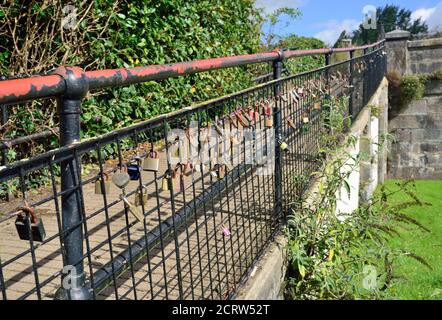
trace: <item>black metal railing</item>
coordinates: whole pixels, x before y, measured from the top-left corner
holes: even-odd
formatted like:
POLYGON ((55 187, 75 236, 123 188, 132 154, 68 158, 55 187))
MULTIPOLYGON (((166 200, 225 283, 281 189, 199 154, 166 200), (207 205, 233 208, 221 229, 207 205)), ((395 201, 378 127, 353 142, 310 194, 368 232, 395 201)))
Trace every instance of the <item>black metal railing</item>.
MULTIPOLYGON (((23 79, 0 82, 0 104, 17 103, 31 99, 59 97, 61 148, 5 165, 0 172, 0 183, 16 183, 21 190, 18 199, 1 203, 0 232, 0 291, 3 299, 233 299, 238 288, 247 278, 253 266, 282 224, 291 202, 302 194, 308 186, 310 175, 322 163, 318 153, 321 145, 320 136, 324 126, 322 119, 331 97, 346 95, 350 97, 349 115, 354 119, 376 90, 385 73, 385 57, 382 42, 369 47, 363 56, 301 74, 281 77, 282 59, 309 54, 305 52, 280 52, 195 64, 184 64, 123 70, 85 72, 75 68, 58 69, 57 74, 35 79, 23 79), (273 62, 273 80, 239 92, 169 114, 162 115, 98 137, 80 141, 79 115, 82 99, 91 88, 128 84, 232 66, 273 62), (10 81, 28 81, 29 90, 17 92, 11 89, 18 83, 10 81), (47 185, 35 187, 30 182, 34 176, 47 177, 47 185), (45 234, 38 228, 44 222, 45 234), (17 224, 22 226, 21 241, 17 224)), ((330 49, 313 53, 330 55, 330 49)))

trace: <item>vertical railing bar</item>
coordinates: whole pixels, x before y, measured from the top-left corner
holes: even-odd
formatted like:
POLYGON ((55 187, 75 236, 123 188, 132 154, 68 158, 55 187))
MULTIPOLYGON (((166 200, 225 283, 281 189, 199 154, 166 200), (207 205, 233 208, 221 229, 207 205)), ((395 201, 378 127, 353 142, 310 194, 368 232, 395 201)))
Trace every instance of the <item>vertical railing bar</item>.
POLYGON ((6 285, 4 279, 3 271, 3 267, 1 257, 0 255, 0 287, 2 294, 2 300, 7 300, 6 285))
POLYGON ((353 50, 351 51, 350 52, 350 58, 349 65, 350 63, 349 78, 350 93, 349 108, 349 113, 351 121, 352 124, 354 120, 353 99, 354 92, 355 92, 353 87, 354 83, 353 75, 354 69, 354 50, 353 50))
MULTIPOLYGON (((194 285, 193 273, 191 248, 189 236, 189 231, 188 218, 186 213, 184 216, 184 225, 186 233, 186 239, 188 255, 189 264, 190 282, 190 288, 191 292, 192 300, 195 300, 194 285)), ((178 149, 180 159, 179 168, 179 182, 180 193, 181 191, 181 181, 184 184, 182 192, 183 200, 183 207, 185 208, 187 207, 187 203, 185 193, 186 195, 186 189, 184 181, 182 181, 182 179, 184 180, 184 176, 182 159, 181 156, 182 150, 178 149)), ((184 145, 181 144, 181 137, 179 137, 179 148, 184 148, 184 145)))
MULTIPOLYGON (((92 298, 90 290, 86 287, 86 276, 84 271, 83 258, 83 238, 81 216, 80 208, 78 206, 78 187, 75 183, 75 177, 82 173, 77 173, 74 167, 74 159, 60 162, 61 170, 61 192, 74 189, 73 191, 63 194, 61 199, 62 209, 62 221, 63 231, 70 230, 64 237, 63 241, 66 255, 65 266, 74 266, 75 275, 71 272, 62 276, 62 283, 67 276, 73 285, 69 288, 60 287, 56 293, 55 299, 72 300, 88 300, 92 298)), ((66 88, 62 96, 59 97, 57 102, 58 112, 60 119, 60 146, 68 146, 80 141, 80 124, 81 102, 88 92, 89 87, 85 72, 81 69, 77 67, 59 67, 52 73, 58 75, 64 80, 66 88)))
MULTIPOLYGON (((201 295, 204 291, 204 280, 202 275, 203 271, 202 264, 201 249, 200 244, 199 227, 197 211, 196 206, 196 194, 194 178, 195 169, 193 165, 193 154, 192 156, 193 151, 191 138, 189 130, 189 157, 188 162, 192 165, 191 169, 192 185, 193 200, 192 201, 194 205, 194 210, 195 228, 197 239, 198 261, 200 272, 201 277, 200 281, 201 287, 201 295)), ((186 114, 186 118, 187 128, 190 128, 190 124, 191 122, 190 118, 190 114, 186 114)))
MULTIPOLYGON (((276 140, 275 147, 275 185, 275 220, 279 220, 283 216, 282 207, 282 160, 281 151, 279 143, 282 139, 281 130, 281 117, 280 102, 277 98, 280 92, 280 82, 278 82, 273 85, 274 112, 274 116, 275 136, 276 140)), ((279 53, 279 59, 273 62, 273 73, 274 79, 279 79, 281 76, 282 62, 284 59, 284 53, 281 49, 278 53, 279 53)))
MULTIPOLYGON (((3 126, 8 122, 8 106, 6 105, 1 105, 0 103, 0 110, 1 108, 0 117, 0 125, 3 126)), ((7 159, 8 154, 8 150, 3 148, 2 147, 1 154, 1 164, 2 166, 6 166, 8 162, 8 157, 7 159)), ((8 187, 5 194, 6 198, 6 201, 10 202, 11 196, 11 195, 8 187)), ((5 182, 6 186, 9 182, 5 182)), ((2 80, 0 76, 0 81, 2 80)))
MULTIPOLYGON (((168 182, 170 189, 170 196, 172 215, 173 232, 174 236, 174 240, 176 251, 175 253, 177 262, 176 261, 177 271, 178 282, 179 294, 179 298, 183 300, 183 286, 181 270, 180 252, 178 239, 178 235, 175 218, 176 211, 175 210, 175 199, 172 181, 173 177, 170 177, 168 182)), ((165 146, 165 150, 167 157, 167 162, 168 172, 172 175, 172 170, 170 161, 169 156, 168 134, 168 124, 166 119, 164 119, 163 124, 163 130, 165 146)))
MULTIPOLYGON (((138 187, 140 192, 139 198, 140 196, 140 201, 143 217, 144 215, 143 226, 144 236, 147 244, 148 242, 148 233, 146 223, 146 219, 147 219, 145 207, 147 204, 144 203, 144 188, 142 174, 140 171, 138 182, 140 183, 138 187)), ((146 247, 146 261, 148 269, 149 287, 150 285, 151 300, 153 300, 152 272, 151 267, 150 257, 150 253, 149 244, 146 247)), ((138 149, 139 143, 137 130, 134 130, 133 135, 134 143, 137 148, 137 156, 140 156, 138 149)), ((141 158, 136 161, 138 166, 142 165, 141 158)), ((147 190, 146 192, 146 200, 147 198, 147 190)), ((140 170, 140 167, 138 169, 140 170)))
MULTIPOLYGON (((248 174, 245 174, 245 179, 247 199, 248 212, 249 216, 250 226, 252 225, 252 220, 254 225, 253 229, 255 233, 255 237, 253 238, 252 228, 250 228, 251 232, 250 237, 251 241, 251 245, 253 248, 253 241, 256 248, 256 253, 259 250, 258 243, 257 223, 255 194, 254 189, 253 160, 250 166, 250 177, 252 188, 251 197, 250 196, 249 187, 249 179, 247 178, 248 174), (252 197, 253 204, 251 207, 250 203, 250 198, 252 197), (253 214, 250 212, 253 211, 253 214), (252 211, 251 209, 252 206, 252 211)), ((249 103, 249 96, 244 95, 241 100, 243 110, 249 103)), ((244 147, 244 160, 246 160, 247 155, 245 139, 245 135, 244 137, 243 143, 244 147)))
MULTIPOLYGON (((216 216, 214 202, 214 197, 210 197, 210 201, 212 209, 212 217, 214 232, 215 247, 216 257, 215 255, 217 268, 218 282, 217 289, 221 298, 221 274, 219 258, 218 242, 217 233, 216 216)), ((211 151, 210 142, 210 138, 211 133, 209 132, 208 127, 206 127, 207 133, 207 153, 209 160, 208 164, 209 168, 209 177, 210 185, 213 185, 213 177, 211 173, 213 169, 212 166, 211 151)), ((210 118, 208 111, 204 113, 207 121, 209 122, 210 118)))
POLYGON ((66 264, 64 248, 63 241, 63 237, 61 233, 62 227, 61 215, 60 208, 58 201, 58 193, 56 185, 55 174, 53 166, 53 160, 51 159, 48 161, 50 173, 51 179, 52 190, 54 197, 54 203, 56 215, 57 224, 59 232, 60 249, 61 251, 63 265, 65 265, 66 264))
MULTIPOLYGON (((267 145, 267 129, 265 126, 265 121, 261 115, 263 111, 260 101, 264 102, 266 99, 268 88, 267 87, 260 91, 259 92, 258 97, 259 111, 260 115, 259 120, 259 125, 261 129, 261 150, 263 156, 266 160, 265 172, 263 172, 263 184, 266 188, 263 195, 265 224, 264 225, 266 234, 266 238, 270 238, 269 222, 269 212, 273 212, 273 208, 267 208, 270 206, 269 199, 272 195, 272 190, 269 184, 270 182, 269 171, 267 166, 269 165, 269 150, 270 146, 267 145)), ((273 174, 273 172, 270 173, 273 174)), ((273 214, 270 215, 273 216, 273 214)))
MULTIPOLYGON (((80 210, 80 214, 82 215, 82 219, 84 231, 84 236, 86 244, 87 256, 91 278, 91 287, 94 288, 93 268, 92 266, 91 251, 88 232, 86 214, 84 202, 83 191, 83 187, 81 175, 80 158, 78 154, 77 149, 73 149, 76 169, 78 175, 77 177, 73 177, 73 181, 78 180, 76 183, 78 189, 77 196, 77 205, 80 210)), ((96 297, 95 294, 95 290, 92 290, 92 296, 94 301, 96 297)), ((75 171, 71 172, 74 174, 75 171)))
MULTIPOLYGON (((250 242, 251 256, 252 260, 254 260, 253 247, 254 243, 253 245, 252 228, 252 218, 250 205, 249 198, 250 193, 249 192, 247 175, 248 176, 246 165, 244 167, 244 172, 245 192, 246 196, 245 196, 247 204, 247 210, 248 220, 249 232, 250 242)), ((245 165, 246 156, 246 152, 245 147, 246 149, 245 139, 244 128, 242 128, 242 139, 241 143, 242 147, 242 151, 238 154, 239 160, 240 161, 241 161, 241 157, 244 156, 244 163, 245 165)), ((242 108, 244 108, 244 102, 245 96, 241 94, 240 99, 242 108)), ((239 119, 236 119, 237 126, 239 127, 239 119)), ((243 201, 241 198, 241 202, 243 201)), ((242 188, 239 189, 243 190, 242 188)), ((242 191, 241 194, 242 196, 242 191)))
MULTIPOLYGON (((28 226, 29 243, 32 263, 32 267, 34 276, 34 280, 36 285, 36 289, 38 301, 42 299, 41 292, 39 277, 38 273, 38 269, 35 252, 31 223, 30 217, 26 214, 24 218, 26 222, 27 228, 28 226)), ((19 175, 20 187, 23 199, 27 200, 27 189, 24 178, 23 167, 20 167, 19 171, 19 175)))
MULTIPOLYGON (((207 216, 205 196, 204 168, 202 156, 202 151, 201 136, 200 138, 201 132, 201 112, 199 109, 197 112, 197 119, 198 125, 197 129, 198 133, 198 158, 197 162, 200 161, 200 168, 202 188, 203 201, 203 205, 204 223, 205 227, 206 239, 210 238, 209 236, 207 221, 207 216)), ((208 240, 206 242, 208 262, 209 274, 211 299, 213 300, 214 296, 212 269, 210 255, 210 245, 208 240)))
MULTIPOLYGON (((276 207, 275 198, 275 176, 274 172, 275 168, 273 167, 273 171, 267 173, 270 175, 269 188, 270 191, 268 195, 268 201, 272 211, 270 218, 270 222, 269 227, 271 231, 272 234, 273 232, 273 225, 275 214, 276 207)), ((272 100, 273 94, 273 87, 267 87, 266 97, 270 97, 270 100, 272 100)), ((271 150, 271 146, 268 146, 267 149, 268 154, 272 154, 273 156, 272 163, 274 167, 276 159, 274 155, 274 150, 275 149, 271 150)), ((272 130, 273 137, 270 134, 270 138, 275 138, 274 133, 274 125, 272 129, 270 129, 271 128, 266 129, 266 143, 267 141, 267 134, 268 134, 270 130, 272 130)), ((277 147, 277 143, 275 140, 275 144, 277 147)))
MULTIPOLYGON (((248 266, 247 265, 247 252, 246 237, 245 228, 244 213, 242 207, 242 202, 238 206, 235 183, 232 180, 233 198, 235 210, 235 215, 237 230, 238 234, 244 234, 244 243, 243 241, 244 249, 244 256, 246 260, 243 273, 247 270, 248 266), (239 226, 238 221, 238 214, 240 209, 241 211, 241 227, 239 226), (240 228, 244 231, 240 233, 240 228)), ((234 157, 234 153, 237 148, 233 146, 233 142, 230 138, 230 159, 231 163, 235 164, 234 157)), ((229 132, 231 137, 234 129, 232 121, 229 121, 229 132)), ((228 104, 228 113, 232 113, 232 105, 233 101, 231 100, 228 104)), ((238 244, 238 251, 241 252, 241 241, 238 244)), ((241 187, 239 187, 239 191, 241 194, 241 187)), ((241 259, 241 253, 240 255, 240 261, 241 259)), ((235 134, 237 133, 235 130, 235 134)))
MULTIPOLYGON (((242 184, 241 173, 238 177, 239 191, 239 196, 240 204, 242 215, 243 222, 244 238, 245 251, 247 252, 248 243, 247 238, 247 233, 251 234, 250 233, 250 216, 244 208, 243 192, 243 188, 242 184), (249 231, 246 231, 246 224, 245 220, 244 215, 248 215, 248 220, 247 224, 249 231)), ((240 135, 241 141, 238 141, 237 150, 238 151, 236 156, 238 165, 242 162, 241 159, 243 150, 242 146, 244 138, 242 132, 240 135)), ((249 258, 253 258, 253 249, 250 245, 250 257, 245 259, 247 259, 246 266, 247 270, 250 266, 249 258)), ((239 127, 239 123, 238 119, 234 119, 237 130, 237 137, 240 132, 239 127)), ((244 173, 247 174, 246 169, 244 165, 244 173)))
MULTIPOLYGON (((134 299, 137 300, 137 293, 136 286, 135 273, 133 264, 132 249, 132 244, 130 230, 130 226, 128 208, 126 204, 122 200, 124 209, 125 217, 127 239, 128 241, 129 257, 130 261, 129 262, 130 270, 132 281, 133 288, 131 288, 126 292, 128 293, 132 291, 134 292, 134 299)), ((120 140, 120 138, 118 134, 116 137, 117 151, 120 170, 122 169, 125 164, 122 155, 120 140)), ((124 189, 122 189, 122 194, 124 198, 126 193, 124 189)))
MULTIPOLYGON (((290 148, 288 155, 289 164, 287 164, 288 169, 291 171, 286 175, 290 182, 287 182, 289 186, 290 190, 287 190, 286 195, 291 200, 287 201, 287 206, 293 202, 296 192, 295 187, 296 187, 295 183, 296 171, 295 167, 296 163, 296 149, 295 145, 296 133, 295 129, 287 127, 287 137, 290 142, 289 146, 290 148)), ((287 101, 284 105, 287 110, 288 116, 293 122, 296 127, 296 122, 295 118, 296 112, 296 104, 292 98, 288 93, 292 90, 296 90, 292 80, 285 82, 283 95, 287 96, 286 97, 287 101)), ((288 206, 286 210, 290 209, 288 206)), ((285 120, 288 121, 288 119, 285 120)))
MULTIPOLYGON (((258 180, 259 177, 257 173, 257 167, 254 160, 255 157, 254 150, 256 150, 256 144, 257 132, 256 123, 251 125, 252 135, 252 143, 250 144, 251 150, 250 149, 251 159, 251 177, 252 195, 254 210, 255 228, 255 237, 256 247, 259 248, 260 244, 262 247, 262 241, 259 240, 258 225, 260 219, 258 215, 258 212, 260 208, 259 204, 257 204, 257 198, 255 195, 256 191, 255 190, 255 176, 258 180)), ((255 92, 249 94, 247 98, 247 106, 254 106, 254 98, 255 92)))
MULTIPOLYGON (((111 261, 114 261, 113 247, 112 242, 111 235, 112 235, 110 227, 109 206, 108 208, 107 196, 105 188, 105 180, 104 171, 101 152, 101 145, 98 141, 95 147, 97 153, 97 157, 99 165, 100 185, 103 196, 104 210, 106 228, 108 236, 109 251, 110 255, 111 261)), ((119 300, 115 271, 114 262, 111 265, 112 270, 112 274, 113 286, 116 300, 119 300)))
MULTIPOLYGON (((222 238, 224 254, 224 259, 225 269, 226 277, 225 275, 227 291, 230 289, 229 282, 229 271, 228 267, 227 254, 226 241, 224 233, 222 233, 222 238)), ((212 201, 212 207, 215 198, 218 197, 219 206, 219 210, 221 223, 220 227, 222 228, 224 224, 223 205, 223 192, 219 192, 215 196, 212 201)), ((219 148, 220 140, 218 135, 215 130, 215 150, 214 150, 216 158, 216 163, 218 164, 218 168, 222 168, 221 167, 223 163, 220 160, 219 148)), ((224 179, 226 183, 228 179, 224 177, 222 179, 218 174, 218 179, 220 180, 224 179)), ((209 148, 209 158, 211 158, 211 153, 209 148)), ((210 138, 213 131, 212 127, 212 132, 209 132, 210 138)), ((228 197, 226 195, 226 201, 228 201, 228 197)), ((220 229, 215 229, 215 234, 218 230, 220 229)), ((215 209, 213 208, 214 212, 215 214, 215 209)), ((221 292, 221 287, 220 290, 221 292)))
MULTIPOLYGON (((155 171, 152 173, 154 174, 155 196, 157 204, 156 206, 157 208, 158 222, 160 238, 160 242, 162 261, 163 270, 164 278, 164 288, 167 301, 169 297, 168 286, 168 284, 165 258, 163 237, 162 222, 159 196, 158 179, 157 172, 155 171)), ((152 133, 152 128, 149 128, 149 139, 152 146, 153 146, 154 140, 153 131, 152 133)))
MULTIPOLYGON (((230 200, 229 193, 230 195, 229 184, 230 179, 226 179, 226 200, 228 216, 229 229, 231 233, 230 240, 232 259, 234 261, 235 252, 238 252, 238 250, 234 250, 233 234, 234 234, 232 227, 231 215, 230 204, 230 200)), ((227 147, 228 144, 230 144, 230 140, 226 140, 226 132, 227 132, 225 123, 225 119, 226 118, 222 117, 222 127, 224 135, 222 144, 224 145, 222 149, 223 153, 222 157, 225 159, 226 155, 225 156, 226 149, 230 151, 227 147)), ((235 268, 235 263, 232 263, 234 282, 235 282, 234 287, 236 288, 236 281, 237 276, 235 268)), ((242 273, 242 264, 241 259, 239 254, 239 263, 240 273, 242 273)), ((239 233, 235 232, 237 239, 236 243, 239 247, 240 240, 239 239, 239 233)), ((235 199, 235 195, 233 193, 233 199, 235 199)), ((237 220, 235 225, 238 225, 237 220)), ((236 207, 235 205, 234 203, 234 207, 236 207)), ((236 213, 235 216, 236 218, 236 213)))

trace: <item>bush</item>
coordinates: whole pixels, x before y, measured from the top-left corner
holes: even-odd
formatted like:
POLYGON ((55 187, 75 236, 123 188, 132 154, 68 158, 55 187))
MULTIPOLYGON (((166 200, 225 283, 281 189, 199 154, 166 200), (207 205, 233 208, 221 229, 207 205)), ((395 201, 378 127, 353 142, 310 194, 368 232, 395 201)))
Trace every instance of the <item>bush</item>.
MULTIPOLYGON (((290 74, 294 74, 316 69, 325 66, 325 55, 319 55, 315 56, 302 57, 291 59, 285 62, 285 66, 288 70, 290 74)), ((326 44, 322 41, 318 39, 314 38, 306 37, 299 37, 295 35, 291 35, 286 38, 282 39, 276 46, 281 48, 288 49, 300 50, 307 49, 316 49, 325 48, 326 44)))
MULTIPOLYGON (((229 56, 258 52, 260 43, 260 27, 262 20, 260 13, 255 9, 251 0, 210 0, 192 1, 180 0, 112 1, 108 0, 84 1, 77 0, 69 2, 76 8, 77 26, 71 30, 62 29, 61 23, 67 14, 63 9, 64 4, 56 0, 39 1, 35 0, 11 0, 0 5, 0 42, 2 46, 0 57, 0 73, 12 75, 28 75, 48 71, 57 65, 78 65, 87 70, 96 69, 129 67, 177 62, 223 56, 229 56)), ((91 137, 129 125, 134 122, 178 109, 197 101, 201 101, 245 88, 251 84, 252 77, 244 66, 169 80, 161 84, 154 82, 122 88, 111 89, 89 95, 82 106, 82 138, 91 137)), ((27 135, 57 126, 57 114, 54 102, 37 101, 23 105, 10 107, 10 123, 3 131, 4 136, 10 138, 27 135)), ((28 156, 58 145, 58 139, 54 138, 51 143, 33 150, 28 156)), ((29 152, 25 147, 22 152, 29 152)), ((12 153, 11 160, 16 156, 12 153)))
POLYGON ((394 71, 387 74, 387 78, 389 82, 389 99, 390 111, 389 118, 394 117, 406 106, 413 100, 421 99, 424 95, 426 78, 419 76, 415 75, 405 76, 401 77, 397 72, 394 71))

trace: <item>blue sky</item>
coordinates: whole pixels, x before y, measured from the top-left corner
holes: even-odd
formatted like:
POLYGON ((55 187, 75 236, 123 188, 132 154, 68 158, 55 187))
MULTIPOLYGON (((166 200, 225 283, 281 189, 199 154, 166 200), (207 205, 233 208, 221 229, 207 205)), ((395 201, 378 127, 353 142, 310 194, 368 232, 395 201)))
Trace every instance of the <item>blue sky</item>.
MULTIPOLYGON (((287 6, 299 8, 302 13, 301 17, 294 21, 284 16, 281 22, 275 29, 276 33, 284 35, 294 33, 298 35, 318 37, 331 45, 338 37, 342 30, 352 31, 359 25, 364 17, 363 9, 366 5, 381 6, 388 4, 394 4, 408 9, 412 11, 415 18, 420 17, 428 23, 431 29, 439 28, 442 21, 442 0, 393 0, 389 1, 371 0, 263 0, 256 0, 256 5, 265 9, 266 12, 270 12, 279 7, 287 6)), ((266 26, 264 26, 264 32, 266 32, 266 26)))

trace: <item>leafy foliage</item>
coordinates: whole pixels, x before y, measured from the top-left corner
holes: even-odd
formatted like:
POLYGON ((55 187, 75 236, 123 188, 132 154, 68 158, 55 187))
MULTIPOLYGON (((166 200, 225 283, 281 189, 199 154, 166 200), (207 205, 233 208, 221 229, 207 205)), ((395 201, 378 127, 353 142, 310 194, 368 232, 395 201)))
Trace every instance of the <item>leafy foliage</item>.
MULTIPOLYGON (((277 9, 273 12, 265 15, 265 19, 269 25, 269 29, 267 33, 265 43, 266 47, 269 47, 273 45, 275 39, 283 39, 282 35, 275 34, 274 29, 281 20, 281 16, 286 15, 293 20, 298 18, 301 16, 301 12, 298 9, 289 7, 282 7, 277 9)), ((286 21, 286 25, 290 24, 286 21)))
MULTIPOLYGON (((324 55, 319 55, 317 56, 311 56, 303 57, 292 59, 285 61, 284 65, 288 70, 290 74, 294 74, 307 71, 316 69, 325 66, 325 59, 324 55)), ((281 48, 288 49, 296 50, 311 49, 316 49, 325 48, 326 44, 322 41, 318 39, 314 38, 306 37, 300 37, 295 35, 291 35, 287 37, 280 40, 276 46, 281 48)))
POLYGON ((395 117, 404 107, 408 105, 411 101, 421 99, 425 92, 425 86, 430 81, 438 81, 442 80, 442 69, 430 74, 408 75, 401 77, 396 71, 392 71, 387 74, 387 78, 389 82, 389 103, 391 110, 390 117, 395 117))
POLYGON ((356 143, 355 137, 349 136, 345 139, 344 133, 348 127, 348 120, 343 115, 348 102, 344 99, 330 102, 329 113, 324 120, 328 127, 323 136, 323 149, 319 151, 328 156, 321 169, 313 174, 316 185, 315 192, 293 203, 293 209, 286 228, 286 233, 289 239, 288 248, 288 269, 285 293, 287 299, 336 299, 379 298, 383 296, 386 289, 392 285, 397 277, 394 267, 394 262, 397 257, 411 257, 428 268, 432 268, 425 260, 411 252, 400 249, 392 249, 388 244, 389 239, 396 236, 401 225, 416 225, 426 232, 428 229, 417 221, 404 213, 405 208, 428 205, 416 196, 413 181, 399 182, 397 190, 391 191, 383 186, 370 202, 363 204, 351 214, 337 213, 337 200, 342 188, 348 192, 351 190, 347 181, 352 171, 357 170, 364 157, 363 153, 353 156, 347 150, 356 143), (388 199, 398 192, 402 192, 409 197, 406 201, 392 204, 388 199))
POLYGON ((419 18, 419 19, 412 21, 411 18, 412 11, 400 7, 396 5, 386 5, 383 7, 378 7, 376 12, 377 24, 377 29, 365 29, 362 24, 358 27, 360 28, 353 33, 353 42, 356 44, 364 44, 376 42, 383 31, 387 33, 396 29, 397 28, 408 31, 412 34, 419 34, 428 33, 428 25, 419 18))
MULTIPOLYGON (((61 2, 53 0, 38 1, 15 0, 0 6, 1 17, 0 30, 1 53, 0 58, 0 73, 12 75, 41 73, 59 65, 78 65, 87 70, 93 69, 116 68, 168 63, 257 52, 260 47, 260 27, 262 19, 259 13, 253 6, 253 0, 208 0, 196 1, 174 0, 119 1, 100 0, 88 2, 80 0, 72 1, 76 9, 77 25, 71 30, 62 29, 61 22, 65 16, 61 2)), ((161 84, 154 82, 123 88, 112 89, 89 95, 82 106, 82 137, 92 137, 162 113, 170 112, 197 101, 201 101, 245 88, 251 84, 252 77, 244 67, 167 80, 161 84)), ((8 138, 26 135, 57 126, 56 108, 54 102, 37 102, 10 107, 10 122, 2 129, 8 138)), ((42 148, 56 147, 59 139, 54 139, 42 148)), ((33 149, 34 155, 43 149, 33 149)))

